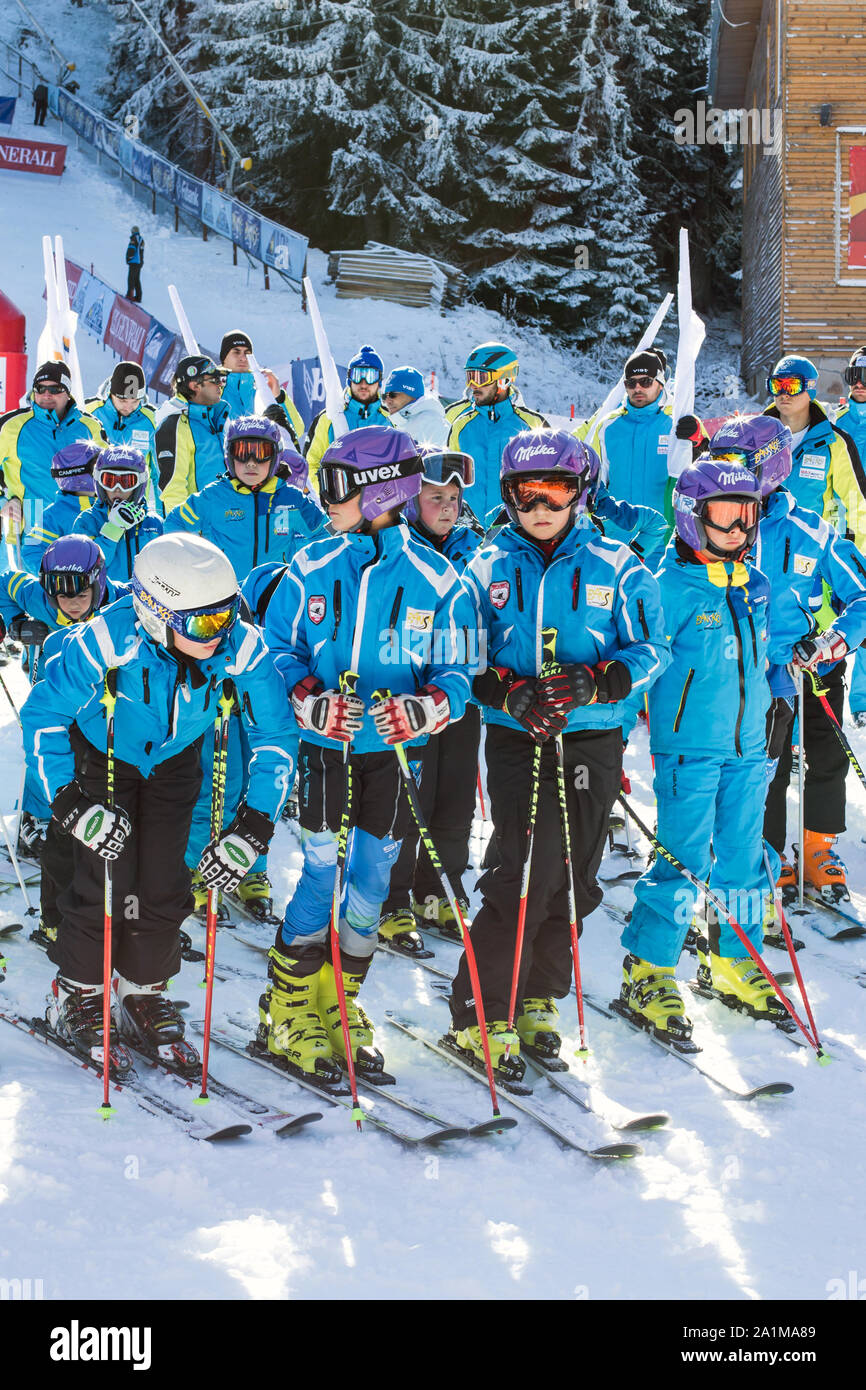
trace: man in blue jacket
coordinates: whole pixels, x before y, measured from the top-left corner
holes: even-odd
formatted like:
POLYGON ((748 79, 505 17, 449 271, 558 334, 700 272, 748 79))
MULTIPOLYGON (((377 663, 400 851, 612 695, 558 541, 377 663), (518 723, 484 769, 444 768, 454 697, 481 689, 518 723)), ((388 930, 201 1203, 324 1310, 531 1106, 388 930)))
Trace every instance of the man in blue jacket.
POLYGON ((159 478, 156 461, 155 413, 153 407, 148 403, 145 377, 141 365, 133 362, 121 362, 116 365, 106 386, 100 388, 105 394, 87 400, 87 409, 100 423, 110 443, 130 446, 140 451, 146 459, 148 474, 147 494, 154 511, 161 515, 162 506, 159 494, 159 478))
POLYGON ((41 522, 41 508, 56 500, 57 488, 51 473, 52 460, 60 449, 78 440, 105 442, 105 434, 100 422, 80 409, 72 397, 71 373, 65 362, 53 361, 41 365, 35 372, 30 395, 31 405, 9 412, 0 422, 0 469, 7 499, 2 509, 15 531, 19 531, 25 521, 28 528, 41 522))
POLYGON ((175 395, 159 410, 156 421, 156 439, 161 495, 166 514, 224 472, 223 434, 229 415, 228 405, 221 399, 226 374, 208 358, 196 355, 182 358, 178 363, 175 375, 175 395))
MULTIPOLYGON (((844 374, 845 382, 849 389, 848 401, 836 412, 834 424, 853 440, 862 463, 866 456, 866 345, 854 351, 844 374)), ((849 687, 849 703, 854 724, 858 727, 866 727, 866 660, 859 653, 852 663, 853 667, 849 687)))
POLYGON ((144 258, 144 240, 140 233, 138 226, 132 226, 125 257, 128 270, 128 281, 126 297, 133 302, 141 302, 142 295, 141 278, 141 270, 144 258))

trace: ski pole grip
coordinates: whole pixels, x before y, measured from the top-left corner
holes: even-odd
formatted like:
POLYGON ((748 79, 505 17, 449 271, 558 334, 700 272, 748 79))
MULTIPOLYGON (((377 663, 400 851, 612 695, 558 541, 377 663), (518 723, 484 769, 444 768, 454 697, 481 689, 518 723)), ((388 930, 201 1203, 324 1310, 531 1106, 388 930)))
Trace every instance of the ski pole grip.
POLYGON ((117 667, 109 667, 106 671, 104 680, 105 690, 105 694, 104 703, 109 701, 113 702, 116 698, 117 686, 117 667))
POLYGON ((373 704, 381 703, 392 696, 389 688, 375 690, 371 697, 373 704))
POLYGON ((341 694, 348 695, 354 695, 356 691, 357 685, 359 678, 359 674, 348 670, 341 673, 339 680, 339 689, 341 694))
POLYGON ((553 665, 556 661, 556 644, 558 636, 558 629, 554 627, 547 627, 542 629, 542 643, 543 665, 553 665))

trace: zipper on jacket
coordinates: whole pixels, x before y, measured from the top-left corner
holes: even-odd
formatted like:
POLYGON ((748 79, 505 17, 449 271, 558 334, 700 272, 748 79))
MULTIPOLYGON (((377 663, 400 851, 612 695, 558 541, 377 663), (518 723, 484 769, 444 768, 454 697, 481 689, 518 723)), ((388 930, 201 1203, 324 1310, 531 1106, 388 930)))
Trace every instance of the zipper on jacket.
POLYGON ((395 630, 397 620, 404 593, 404 589, 402 586, 398 588, 390 616, 388 626, 391 631, 395 630))
POLYGON ((644 602, 642 598, 638 598, 637 603, 637 610, 639 619, 645 640, 650 640, 650 632, 646 621, 645 614, 644 602))
POLYGON ((254 531, 253 544, 253 563, 252 567, 255 568, 258 563, 258 493, 252 493, 253 509, 253 527, 254 531))
POLYGON ((146 705, 150 703, 149 669, 143 666, 142 671, 143 703, 146 705))
POLYGON ((791 543, 790 536, 786 536, 783 561, 783 572, 787 572, 789 563, 791 543))
POLYGON ((579 600, 581 573, 581 568, 579 565, 575 570, 572 585, 572 610, 576 611, 579 605, 579 600))
POLYGON ((733 603, 731 589, 733 576, 729 574, 726 593, 726 600, 732 620, 737 647, 738 674, 739 684, 739 706, 734 734, 735 750, 738 756, 742 756, 742 750, 740 736, 742 721, 745 709, 745 674, 743 650, 739 624, 733 603))
POLYGON ((334 583, 333 596, 333 604, 335 620, 331 638, 332 642, 336 640, 338 630, 341 619, 341 581, 337 578, 334 583))
POLYGON ((677 733, 679 729, 689 691, 695 672, 694 668, 690 668, 684 683, 679 704, 673 725, 673 732, 677 733))
POLYGON ((241 707, 242 712, 245 712, 250 722, 255 725, 256 721, 254 716, 250 699, 249 692, 245 691, 242 698, 241 707))
POLYGON ((518 611, 524 611, 522 580, 521 568, 518 565, 515 569, 515 580, 517 601, 518 611))

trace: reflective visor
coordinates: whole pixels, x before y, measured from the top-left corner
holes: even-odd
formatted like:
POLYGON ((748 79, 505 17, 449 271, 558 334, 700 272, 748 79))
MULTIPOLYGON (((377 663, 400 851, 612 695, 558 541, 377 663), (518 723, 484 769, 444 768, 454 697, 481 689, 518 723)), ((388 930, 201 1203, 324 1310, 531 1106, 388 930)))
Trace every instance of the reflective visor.
POLYGON ((111 490, 118 488, 127 491, 132 491, 141 483, 141 476, 134 472, 116 472, 107 470, 96 472, 96 479, 104 489, 111 490))
POLYGON ((424 483, 438 483, 445 484, 453 482, 465 487, 471 487, 475 481, 474 460, 470 455, 459 452, 445 452, 422 456, 423 473, 422 473, 424 483))
POLYGON ((44 591, 51 597, 73 597, 83 593, 93 582, 93 574, 80 571, 60 570, 43 571, 40 577, 40 582, 44 591))
POLYGON ((733 449, 726 450, 719 452, 714 449, 712 452, 713 459, 718 462, 729 462, 740 466, 749 469, 749 454, 745 451, 733 449))
POLYGON ((350 382, 355 383, 362 383, 375 384, 381 379, 381 375, 378 369, 374 366, 356 366, 349 369, 348 376, 350 382))
POLYGON ((250 461, 271 463, 275 453, 275 447, 272 440, 261 438, 240 438, 232 441, 231 446, 231 455, 234 461, 242 463, 250 461))
POLYGON ((738 526, 744 533, 756 526, 758 518, 758 502, 751 501, 718 498, 707 501, 703 519, 704 524, 724 533, 730 533, 738 526))
POLYGON ((784 393, 793 396, 801 394, 805 389, 805 379, 799 376, 771 376, 768 380, 770 392, 774 397, 784 393))
POLYGON ((507 365, 507 366, 489 370, 479 369, 466 369, 466 380, 468 385, 474 385, 482 387, 492 384, 505 376, 509 376, 516 371, 516 363, 507 365))
POLYGON ((240 599, 238 595, 233 601, 195 612, 181 612, 176 615, 180 621, 182 634, 193 641, 206 642, 224 634, 232 628, 238 616, 240 599))
POLYGON ((337 465, 324 463, 320 466, 318 478, 318 485, 320 497, 323 502, 329 504, 337 504, 342 502, 361 491, 361 487, 357 484, 353 470, 349 470, 337 465))
POLYGON ((579 493, 579 484, 577 478, 529 477, 506 479, 504 486, 507 497, 516 510, 526 512, 540 505, 555 511, 563 510, 573 505, 579 493))

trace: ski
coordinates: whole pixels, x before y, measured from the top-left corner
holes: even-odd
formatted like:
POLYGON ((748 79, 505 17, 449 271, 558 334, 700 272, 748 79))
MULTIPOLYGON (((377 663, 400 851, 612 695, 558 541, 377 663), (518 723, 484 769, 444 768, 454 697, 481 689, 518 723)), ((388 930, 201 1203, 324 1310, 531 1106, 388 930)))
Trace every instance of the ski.
POLYGON ((660 1037, 648 1027, 641 1024, 626 1010, 619 1007, 620 1001, 616 999, 609 1004, 584 989, 584 1002, 597 1013, 611 1020, 620 1020, 628 1025, 634 1032, 647 1037, 672 1056, 688 1065, 735 1098, 748 1101, 762 1097, 773 1097, 790 1094, 794 1089, 793 1084, 782 1082, 764 1083, 744 1091, 721 1079, 713 1069, 695 1059, 702 1050, 697 1044, 676 1044, 660 1037))
POLYGON ((266 926, 274 930, 281 925, 283 918, 272 912, 262 915, 257 915, 248 910, 243 901, 233 893, 226 894, 233 911, 239 914, 245 921, 258 926, 266 926))
MULTIPOLYGON (((353 1104, 348 1087, 326 1089, 282 1066, 252 1039, 244 1039, 239 1028, 237 1032, 215 1027, 211 1032, 212 1042, 267 1069, 284 1080, 292 1080, 334 1105, 352 1111, 353 1104)), ((409 1135, 369 1110, 364 1110, 364 1120, 408 1147, 424 1147, 447 1141, 469 1137, 469 1127, 448 1125, 426 1111, 416 1110, 401 1098, 397 1103, 406 1109, 411 1109, 437 1125, 436 1129, 421 1135, 409 1135)), ((378 1099, 397 1100, 392 1094, 370 1087, 378 1099)), ((358 1085, 362 1086, 362 1078, 358 1076, 358 1085)), ((199 1025, 192 1025, 199 1031, 199 1025)))
MULTIPOLYGON (((835 904, 828 902, 807 888, 804 895, 805 901, 809 903, 811 910, 804 914, 816 931, 826 939, 833 941, 844 941, 862 939, 866 934, 866 926, 861 915, 856 910, 841 903, 835 904), (829 913, 836 923, 841 923, 834 932, 826 930, 819 923, 823 912, 829 913)), ((801 915, 795 907, 789 907, 788 911, 797 915, 801 915)))
MULTIPOLYGON (((516 1092, 513 1084, 505 1084, 502 1089, 502 1100, 525 1114, 556 1138, 560 1143, 593 1159, 600 1160, 619 1160, 638 1156, 643 1152, 637 1144, 617 1144, 591 1148, 581 1144, 572 1136, 558 1126, 535 1104, 531 1103, 533 1096, 531 1088, 522 1087, 520 1092, 516 1092)), ((487 1086, 486 1075, 476 1069, 451 1049, 429 1039, 414 1025, 389 1011, 384 1016, 391 1025, 408 1035, 445 1061, 459 1068, 481 1085, 487 1086)))
POLYGON ((450 983, 454 977, 454 970, 449 971, 443 969, 432 961, 423 957, 411 956, 405 952, 395 949, 391 943, 384 943, 380 941, 377 949, 386 954, 417 965, 424 970, 442 980, 446 980, 450 983))
POLYGON ((10 923, 0 927, 0 938, 8 938, 23 930, 23 923, 10 923))
MULTIPOLYGON (((217 1126, 207 1124, 177 1105, 159 1092, 150 1088, 133 1069, 120 1081, 112 1082, 116 1091, 128 1093, 139 1107, 151 1114, 162 1114, 181 1124, 186 1134, 194 1140, 214 1143, 241 1137, 253 1132, 248 1123, 239 1123, 217 1126)), ((59 1055, 65 1056, 76 1067, 88 1070, 101 1077, 103 1068, 94 1060, 85 1058, 51 1031, 44 1020, 36 1018, 29 1019, 0 1009, 0 1018, 23 1033, 41 1041, 59 1055)))
POLYGON ((521 1043, 521 1055, 538 1074, 545 1077, 555 1089, 565 1095, 587 1113, 595 1115, 616 1130, 626 1133, 635 1133, 662 1129, 668 1125, 671 1117, 665 1112, 635 1116, 620 1123, 614 1120, 609 1110, 597 1108, 582 1092, 591 1089, 572 1073, 570 1067, 561 1059, 554 1059, 561 1064, 555 1067, 550 1059, 545 1058, 529 1045, 521 1043))

